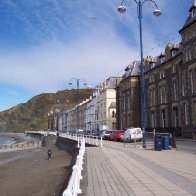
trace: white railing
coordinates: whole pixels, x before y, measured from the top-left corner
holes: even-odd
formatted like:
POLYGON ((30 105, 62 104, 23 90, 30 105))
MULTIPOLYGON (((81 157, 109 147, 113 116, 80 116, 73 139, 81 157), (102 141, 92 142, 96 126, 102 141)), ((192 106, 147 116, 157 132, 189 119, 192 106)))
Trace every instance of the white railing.
POLYGON ((103 141, 102 137, 99 138, 98 136, 84 135, 84 136, 86 143, 97 146, 103 147, 103 141))
POLYGON ((100 139, 98 136, 84 135, 71 134, 65 133, 59 133, 59 136, 62 137, 78 141, 80 140, 78 139, 85 138, 85 143, 101 147, 103 147, 103 141, 102 136, 100 139))
POLYGON ((83 163, 84 156, 85 150, 85 138, 80 138, 78 141, 78 142, 80 145, 79 155, 77 157, 76 163, 72 168, 72 174, 67 187, 64 191, 63 194, 63 196, 76 196, 78 194, 82 193, 81 189, 80 188, 80 181, 82 178, 81 173, 83 169, 82 165, 83 163))

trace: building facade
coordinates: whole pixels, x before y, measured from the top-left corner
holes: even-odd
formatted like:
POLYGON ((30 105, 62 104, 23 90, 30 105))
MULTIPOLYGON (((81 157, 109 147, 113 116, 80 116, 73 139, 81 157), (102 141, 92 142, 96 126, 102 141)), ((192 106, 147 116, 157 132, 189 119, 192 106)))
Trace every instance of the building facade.
POLYGON ((138 61, 134 61, 134 62, 126 67, 124 75, 123 74, 122 79, 120 82, 117 87, 116 95, 117 97, 116 101, 117 119, 117 129, 125 130, 126 129, 132 127, 140 127, 140 70, 139 65, 140 67, 140 62, 138 61))
POLYGON ((96 117, 96 129, 99 130, 106 129, 111 130, 115 130, 116 128, 116 87, 119 82, 122 79, 119 77, 111 77, 101 83, 97 86, 98 88, 96 104, 96 109, 95 113, 96 117))
MULTIPOLYGON (((154 129, 165 132, 172 132, 178 135, 182 135, 187 138, 196 138, 196 3, 195 1, 189 10, 189 15, 183 27, 179 32, 182 38, 182 42, 175 44, 167 44, 165 48, 161 54, 155 57, 148 56, 144 59, 145 71, 144 75, 145 79, 145 115, 146 113, 145 120, 147 131, 154 129)), ((141 126, 139 121, 141 116, 140 103, 140 90, 141 90, 139 78, 130 74, 129 71, 134 66, 128 66, 125 70, 125 74, 123 75, 122 80, 117 88, 117 124, 119 128, 123 128, 141 126), (134 88, 131 86, 135 82, 134 88), (136 107, 136 112, 132 107, 136 107)))
POLYGON ((91 96, 87 103, 86 118, 86 130, 91 133, 95 130, 96 130, 95 114, 95 109, 97 100, 96 93, 94 93, 92 97, 91 96))

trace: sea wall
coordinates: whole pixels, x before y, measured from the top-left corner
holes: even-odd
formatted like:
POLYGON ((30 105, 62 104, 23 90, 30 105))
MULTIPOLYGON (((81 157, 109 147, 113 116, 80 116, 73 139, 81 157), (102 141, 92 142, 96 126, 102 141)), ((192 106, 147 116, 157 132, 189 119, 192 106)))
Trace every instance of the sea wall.
POLYGON ((63 192, 67 187, 69 182, 69 180, 70 179, 72 172, 72 168, 75 164, 76 162, 77 156, 79 153, 79 149, 77 147, 77 141, 72 140, 67 138, 57 137, 56 144, 56 146, 60 149, 64 150, 69 153, 72 157, 69 167, 66 168, 66 169, 68 173, 66 174, 68 174, 66 179, 62 188, 62 190, 60 190, 61 196, 63 192))

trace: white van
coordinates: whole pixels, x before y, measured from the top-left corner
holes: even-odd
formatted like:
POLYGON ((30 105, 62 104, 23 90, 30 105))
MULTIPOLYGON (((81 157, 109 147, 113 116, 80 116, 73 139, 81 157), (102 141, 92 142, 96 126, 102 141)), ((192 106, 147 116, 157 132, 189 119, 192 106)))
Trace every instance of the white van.
POLYGON ((136 140, 142 140, 143 136, 141 128, 129 128, 131 129, 127 129, 121 136, 120 140, 124 142, 130 142, 136 140))

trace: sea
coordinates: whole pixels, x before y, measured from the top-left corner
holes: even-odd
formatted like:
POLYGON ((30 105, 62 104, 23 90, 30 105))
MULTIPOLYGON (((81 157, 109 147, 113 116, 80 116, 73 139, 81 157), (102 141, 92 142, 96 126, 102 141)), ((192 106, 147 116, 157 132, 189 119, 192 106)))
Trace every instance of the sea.
POLYGON ((10 145, 15 143, 17 142, 13 139, 15 138, 10 137, 0 136, 0 146, 6 145, 10 145))

